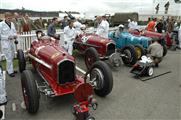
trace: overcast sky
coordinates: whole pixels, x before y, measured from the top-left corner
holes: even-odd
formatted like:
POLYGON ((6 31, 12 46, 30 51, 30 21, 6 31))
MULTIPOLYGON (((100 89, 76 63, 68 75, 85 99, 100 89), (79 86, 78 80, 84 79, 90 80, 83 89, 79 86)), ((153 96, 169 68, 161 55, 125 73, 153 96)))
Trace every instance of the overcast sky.
MULTIPOLYGON (((160 10, 163 11, 164 7, 163 7, 166 2, 169 1, 171 2, 169 3, 173 3, 173 0, 0 0, 0 8, 13 9, 19 8, 20 10, 22 7, 22 6, 26 9, 41 11, 60 11, 58 10, 65 11, 77 11, 82 13, 86 13, 87 16, 94 16, 96 15, 108 13, 111 14, 115 12, 138 12, 141 14, 145 14, 154 13, 154 6, 158 3, 162 3, 160 6, 160 10)), ((172 13, 179 14, 181 15, 181 5, 175 5, 177 6, 171 4, 170 7, 172 6, 172 8, 170 8, 172 12, 172 13)))

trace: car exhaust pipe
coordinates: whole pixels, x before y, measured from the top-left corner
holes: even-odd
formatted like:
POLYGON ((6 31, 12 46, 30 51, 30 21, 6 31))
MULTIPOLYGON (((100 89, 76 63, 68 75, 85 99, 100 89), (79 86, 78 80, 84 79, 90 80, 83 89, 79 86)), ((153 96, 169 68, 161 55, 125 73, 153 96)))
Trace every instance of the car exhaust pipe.
POLYGON ((32 59, 41 64, 50 69, 52 69, 52 66, 37 58, 29 53, 28 52, 28 56, 32 59))

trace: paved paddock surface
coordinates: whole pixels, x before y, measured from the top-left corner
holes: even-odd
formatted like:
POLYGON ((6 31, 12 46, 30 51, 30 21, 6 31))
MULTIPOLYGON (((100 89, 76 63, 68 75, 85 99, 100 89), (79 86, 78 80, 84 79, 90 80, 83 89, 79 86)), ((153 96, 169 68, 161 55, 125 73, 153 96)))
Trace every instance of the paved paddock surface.
MULTIPOLYGON (((174 120, 181 119, 180 115, 181 101, 181 51, 177 50, 178 51, 168 51, 167 55, 164 59, 159 68, 154 68, 154 76, 171 70, 171 73, 143 82, 133 77, 133 74, 129 73, 130 68, 123 65, 118 68, 112 68, 112 71, 114 79, 114 84, 112 93, 108 96, 104 98, 101 98, 95 95, 99 105, 97 110, 91 112, 94 117, 98 120, 104 120, 133 119, 163 119, 174 120)), ((15 78, 11 78, 7 77, 6 83, 7 87, 8 103, 6 107, 6 119, 9 120, 13 119, 24 120, 40 119, 63 120, 73 120, 73 116, 71 113, 71 105, 75 102, 72 96, 68 95, 51 99, 41 95, 40 104, 40 108, 37 114, 33 115, 29 114, 25 110, 21 108, 21 102, 23 101, 20 80, 20 73, 18 73, 15 78)), ((82 68, 85 69, 83 58, 77 55, 77 65, 82 68)))

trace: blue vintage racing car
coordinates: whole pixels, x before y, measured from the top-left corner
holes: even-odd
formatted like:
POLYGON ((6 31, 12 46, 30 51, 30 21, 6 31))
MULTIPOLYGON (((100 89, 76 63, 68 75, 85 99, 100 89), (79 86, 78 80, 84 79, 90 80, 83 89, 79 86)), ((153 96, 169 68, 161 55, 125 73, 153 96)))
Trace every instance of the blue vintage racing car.
POLYGON ((148 37, 140 36, 135 36, 126 31, 124 31, 124 26, 120 27, 119 25, 119 30, 110 32, 108 36, 109 36, 109 38, 116 42, 116 48, 119 50, 124 50, 125 47, 127 47, 132 51, 125 51, 127 52, 126 55, 136 54, 137 58, 138 59, 142 58, 140 57, 146 54, 146 50, 144 49, 148 48, 148 46, 152 43, 152 39, 148 37))

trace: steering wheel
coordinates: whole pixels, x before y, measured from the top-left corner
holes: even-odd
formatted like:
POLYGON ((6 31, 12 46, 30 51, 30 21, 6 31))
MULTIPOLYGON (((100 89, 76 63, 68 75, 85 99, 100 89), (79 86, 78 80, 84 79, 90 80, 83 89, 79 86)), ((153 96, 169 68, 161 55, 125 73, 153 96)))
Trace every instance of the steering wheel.
POLYGON ((134 31, 136 31, 140 33, 141 31, 138 29, 134 29, 134 31))

